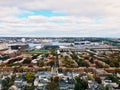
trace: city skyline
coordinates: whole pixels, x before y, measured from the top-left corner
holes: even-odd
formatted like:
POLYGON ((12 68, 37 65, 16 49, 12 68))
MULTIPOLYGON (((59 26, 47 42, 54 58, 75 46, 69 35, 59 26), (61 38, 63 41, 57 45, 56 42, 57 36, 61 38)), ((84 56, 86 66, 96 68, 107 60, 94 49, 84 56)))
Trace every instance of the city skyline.
POLYGON ((118 0, 99 0, 101 1, 95 0, 51 0, 53 1, 47 0, 24 0, 20 1, 16 0, 1 0, 0 5, 0 11, 1 9, 0 16, 0 36, 19 36, 28 37, 32 36, 47 37, 116 37, 120 38, 120 26, 119 28, 120 22, 120 11, 119 13, 120 7, 120 1, 118 0))

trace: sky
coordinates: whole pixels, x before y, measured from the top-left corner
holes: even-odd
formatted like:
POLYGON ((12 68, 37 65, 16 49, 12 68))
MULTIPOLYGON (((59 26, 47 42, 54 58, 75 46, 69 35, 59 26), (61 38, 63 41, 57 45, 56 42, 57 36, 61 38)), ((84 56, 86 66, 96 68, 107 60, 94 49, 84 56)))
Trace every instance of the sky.
POLYGON ((11 37, 18 36, 22 36, 26 37, 30 36, 37 37, 116 37, 116 38, 120 37, 120 0, 0 0, 0 36, 13 36, 11 37))

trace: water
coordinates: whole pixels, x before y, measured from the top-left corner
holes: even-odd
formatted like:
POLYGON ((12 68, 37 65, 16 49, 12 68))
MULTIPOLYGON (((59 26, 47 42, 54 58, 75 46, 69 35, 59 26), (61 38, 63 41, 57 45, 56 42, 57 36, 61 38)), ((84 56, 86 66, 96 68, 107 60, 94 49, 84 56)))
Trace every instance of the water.
POLYGON ((28 43, 29 45, 29 47, 41 46, 41 44, 40 44, 28 43))
MULTIPOLYGON (((48 43, 47 45, 52 45, 65 46, 69 46, 73 43, 64 43, 56 42, 52 42, 50 44, 48 43)), ((28 43, 30 47, 41 46, 43 45, 41 44, 28 43)))

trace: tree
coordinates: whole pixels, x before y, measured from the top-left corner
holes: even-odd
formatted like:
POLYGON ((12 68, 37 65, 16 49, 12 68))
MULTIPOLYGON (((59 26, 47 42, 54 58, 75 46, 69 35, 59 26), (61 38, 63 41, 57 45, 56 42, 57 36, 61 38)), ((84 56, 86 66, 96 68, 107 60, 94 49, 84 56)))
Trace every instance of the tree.
POLYGON ((85 90, 88 86, 88 84, 86 80, 84 79, 83 78, 81 83, 83 88, 84 87, 85 90))
POLYGON ((74 90, 83 90, 81 84, 77 82, 76 84, 75 82, 75 86, 74 90))
POLYGON ((24 89, 27 90, 34 90, 34 86, 28 86, 24 89))
POLYGON ((87 61, 90 57, 89 53, 88 55, 87 53, 85 56, 84 54, 84 59, 87 59, 87 61))
POLYGON ((57 84, 53 81, 52 81, 48 83, 49 90, 55 90, 57 88, 57 84))
POLYGON ((78 58, 77 54, 73 53, 74 54, 71 54, 72 59, 77 60, 78 58))
POLYGON ((36 54, 32 56, 32 60, 37 58, 39 55, 40 54, 36 54))
POLYGON ((110 75, 107 77, 111 80, 113 81, 111 82, 117 82, 115 83, 119 84, 120 87, 120 82, 118 78, 116 76, 110 75))
POLYGON ((120 69, 116 68, 115 71, 116 73, 120 73, 120 69))
POLYGON ((62 73, 62 68, 58 68, 58 72, 62 73))
POLYGON ((101 84, 102 81, 101 80, 99 76, 94 76, 96 82, 100 84, 101 84))
POLYGON ((86 80, 85 79, 81 79, 79 75, 78 77, 75 77, 75 86, 74 90, 84 90, 88 88, 88 84, 86 80))
POLYGON ((42 67, 43 65, 44 67, 44 63, 41 59, 39 62, 38 60, 38 66, 42 67))
POLYGON ((57 76, 55 77, 54 78, 54 82, 58 83, 59 81, 59 77, 57 76))
POLYGON ((66 61, 70 58, 67 56, 65 56, 64 59, 66 61))
POLYGON ((49 60, 48 65, 52 67, 53 65, 54 67, 54 60, 49 60))
POLYGON ((53 50, 50 50, 52 55, 54 56, 58 55, 57 54, 56 50, 52 49, 53 50))
POLYGON ((107 84, 105 87, 105 90, 109 90, 109 86, 107 84))
POLYGON ((2 87, 3 90, 8 90, 9 86, 8 88, 8 84, 7 80, 3 79, 5 80, 2 80, 2 85, 3 89, 2 87))
POLYGON ((89 66, 89 65, 87 61, 83 60, 81 62, 82 66, 90 67, 89 66))
POLYGON ((35 73, 33 72, 27 72, 25 75, 25 77, 27 81, 28 82, 32 82, 35 78, 35 73))
POLYGON ((51 77, 51 82, 48 83, 48 86, 49 90, 58 90, 59 84, 59 77, 57 75, 56 77, 52 78, 54 77, 51 77))
POLYGON ((22 66, 18 68, 19 73, 20 72, 23 72, 24 68, 22 66))
POLYGON ((3 80, 2 81, 2 85, 3 89, 1 90, 8 90, 9 87, 14 84, 14 81, 15 77, 13 76, 10 78, 8 77, 3 80))
POLYGON ((31 62, 31 58, 27 57, 23 62, 23 64, 30 64, 31 62))

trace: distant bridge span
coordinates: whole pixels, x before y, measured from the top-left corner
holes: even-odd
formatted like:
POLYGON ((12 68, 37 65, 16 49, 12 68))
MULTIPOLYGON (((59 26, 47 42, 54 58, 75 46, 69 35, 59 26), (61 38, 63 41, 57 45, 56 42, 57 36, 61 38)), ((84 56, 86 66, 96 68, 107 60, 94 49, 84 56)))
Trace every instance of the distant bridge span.
POLYGON ((69 51, 76 52, 86 52, 86 51, 91 49, 101 51, 111 51, 109 50, 114 51, 120 51, 120 49, 116 48, 91 48, 87 49, 83 48, 60 48, 59 51, 62 52, 71 52, 69 51))

